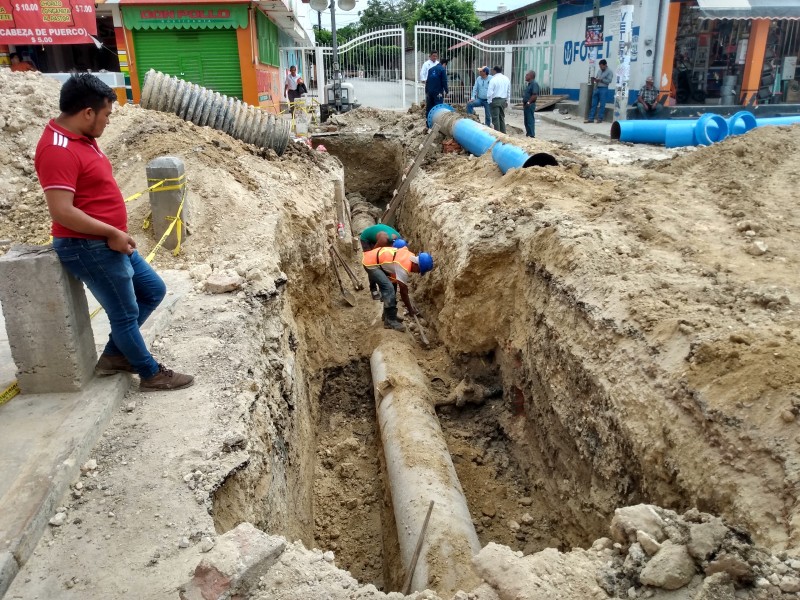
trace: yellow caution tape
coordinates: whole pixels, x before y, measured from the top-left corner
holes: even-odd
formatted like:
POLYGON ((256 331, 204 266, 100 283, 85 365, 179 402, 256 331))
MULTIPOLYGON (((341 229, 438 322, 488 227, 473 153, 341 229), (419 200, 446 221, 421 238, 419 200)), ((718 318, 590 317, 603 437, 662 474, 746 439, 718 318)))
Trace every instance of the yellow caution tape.
POLYGON ((181 215, 186 196, 186 188, 184 187, 180 204, 177 213, 174 217, 167 217, 171 222, 159 241, 145 259, 146 262, 151 263, 160 247, 161 247, 177 224, 178 227, 177 232, 177 245, 173 251, 173 255, 177 256, 180 250, 182 235, 183 223, 181 219, 181 215))
POLYGON ((4 404, 20 393, 20 390, 17 381, 15 381, 5 389, 0 395, 0 405, 4 404))

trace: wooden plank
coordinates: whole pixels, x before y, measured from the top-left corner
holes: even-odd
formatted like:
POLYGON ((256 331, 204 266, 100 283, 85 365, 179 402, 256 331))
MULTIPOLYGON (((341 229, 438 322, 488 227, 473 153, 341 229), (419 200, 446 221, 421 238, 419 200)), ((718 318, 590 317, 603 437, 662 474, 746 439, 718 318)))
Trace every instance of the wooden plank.
MULTIPOLYGON (((570 96, 564 95, 543 95, 537 97, 536 106, 536 112, 546 109, 563 100, 567 99, 570 96)), ((514 104, 514 108, 523 109, 524 105, 522 103, 514 104)))
POLYGON ((381 222, 387 224, 391 224, 398 209, 410 185, 411 180, 415 177, 426 157, 432 142, 439 133, 439 123, 433 125, 433 127, 424 141, 408 173, 403 176, 401 183, 398 189, 394 191, 393 197, 381 218, 381 222))

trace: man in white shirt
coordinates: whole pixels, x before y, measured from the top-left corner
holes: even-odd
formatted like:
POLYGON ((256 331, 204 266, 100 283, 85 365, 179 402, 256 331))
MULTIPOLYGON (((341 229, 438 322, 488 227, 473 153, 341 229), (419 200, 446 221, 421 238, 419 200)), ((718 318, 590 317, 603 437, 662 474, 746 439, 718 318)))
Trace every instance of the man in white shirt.
POLYGON ((289 70, 289 73, 286 77, 284 95, 288 99, 292 113, 294 112, 294 102, 301 95, 298 91, 298 81, 300 78, 298 75, 296 66, 292 65, 289 70))
POLYGON ((496 130, 506 134, 505 114, 505 110, 510 99, 510 80, 502 72, 502 68, 496 65, 493 69, 493 75, 488 87, 487 93, 487 97, 491 110, 492 124, 496 130))
POLYGON ((424 62, 421 68, 420 73, 420 81, 423 85, 427 82, 428 71, 434 66, 439 63, 438 56, 438 51, 432 50, 430 54, 430 58, 424 62))

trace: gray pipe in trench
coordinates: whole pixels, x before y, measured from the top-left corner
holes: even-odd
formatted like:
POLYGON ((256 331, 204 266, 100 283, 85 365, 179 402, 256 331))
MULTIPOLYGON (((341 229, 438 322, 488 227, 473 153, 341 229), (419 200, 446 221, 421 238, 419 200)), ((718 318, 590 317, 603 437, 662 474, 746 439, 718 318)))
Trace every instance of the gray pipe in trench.
POLYGON ((430 500, 435 503, 412 581, 411 591, 433 589, 439 594, 450 598, 457 590, 472 590, 481 582, 471 569, 471 559, 481 548, 472 519, 433 405, 425 376, 419 367, 412 348, 393 335, 378 346, 372 354, 370 361, 380 433, 384 451, 402 564, 407 574, 430 500))

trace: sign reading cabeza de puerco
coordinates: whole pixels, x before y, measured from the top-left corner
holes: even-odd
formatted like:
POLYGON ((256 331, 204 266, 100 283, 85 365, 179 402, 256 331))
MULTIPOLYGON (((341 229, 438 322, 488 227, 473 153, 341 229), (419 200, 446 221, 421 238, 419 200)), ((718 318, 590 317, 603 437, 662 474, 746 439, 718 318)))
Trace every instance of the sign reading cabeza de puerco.
POLYGON ((97 34, 94 0, 0 0, 0 44, 28 45, 93 43, 89 36, 97 34))

